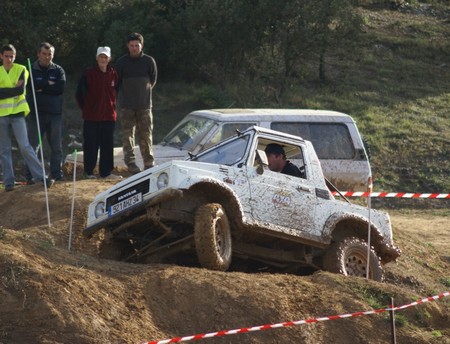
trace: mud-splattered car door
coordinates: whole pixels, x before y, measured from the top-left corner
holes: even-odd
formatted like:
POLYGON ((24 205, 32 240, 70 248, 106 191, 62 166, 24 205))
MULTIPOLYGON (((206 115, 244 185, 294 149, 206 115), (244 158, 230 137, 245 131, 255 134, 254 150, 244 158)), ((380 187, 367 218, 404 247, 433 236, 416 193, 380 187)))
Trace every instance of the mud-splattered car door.
POLYGON ((297 230, 308 231, 313 225, 315 203, 316 205, 314 188, 310 184, 308 180, 271 171, 267 169, 262 175, 256 175, 250 182, 250 202, 252 205, 252 215, 254 220, 273 224, 297 230))

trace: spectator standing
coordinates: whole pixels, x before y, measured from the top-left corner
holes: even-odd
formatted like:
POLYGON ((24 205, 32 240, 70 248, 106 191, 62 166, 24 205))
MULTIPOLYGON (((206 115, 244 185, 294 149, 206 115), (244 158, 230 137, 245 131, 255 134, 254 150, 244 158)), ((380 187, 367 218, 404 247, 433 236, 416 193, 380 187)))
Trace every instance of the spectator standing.
POLYGON ((117 116, 116 107, 116 91, 118 78, 115 69, 110 66, 111 56, 111 52, 110 47, 98 47, 96 55, 97 65, 86 70, 80 78, 76 91, 76 100, 78 105, 82 111, 83 125, 83 147, 84 169, 85 176, 90 179, 95 179, 94 170, 97 163, 98 152, 100 151, 99 166, 99 173, 101 178, 116 179, 121 179, 121 176, 117 175, 111 173, 114 167, 114 133, 117 116))
POLYGON ((154 165, 154 160, 152 146, 152 132, 153 128, 152 109, 152 90, 156 83, 157 77, 157 68, 155 60, 150 56, 143 53, 144 39, 142 35, 138 33, 132 33, 127 39, 127 43, 128 53, 117 60, 116 67, 118 73, 119 103, 121 110, 122 140, 123 145, 124 161, 128 168, 129 172, 135 174, 140 172, 140 168, 136 165, 136 158, 134 150, 135 142, 135 133, 137 133, 140 150, 144 163, 144 169, 148 169, 154 165))
POLYGON ((13 191, 15 183, 15 177, 12 158, 11 134, 10 129, 11 127, 23 158, 35 182, 46 180, 49 188, 54 182, 51 180, 47 180, 43 177, 43 169, 32 147, 29 142, 25 118, 30 112, 28 104, 25 97, 28 72, 25 66, 14 63, 16 55, 16 50, 13 45, 8 44, 2 47, 0 51, 0 55, 2 62, 2 66, 0 66, 0 161, 3 173, 3 180, 6 191, 13 191))
POLYGON ((62 141, 62 128, 63 124, 62 117, 63 93, 65 88, 66 80, 65 72, 63 68, 53 62, 55 49, 49 42, 41 42, 37 54, 38 59, 31 65, 37 108, 37 113, 34 108, 34 101, 31 87, 28 88, 27 99, 31 107, 31 114, 29 124, 29 138, 31 144, 36 151, 39 144, 38 128, 36 118, 39 117, 40 136, 42 140, 45 134, 50 147, 50 172, 52 177, 56 180, 63 180, 62 163, 63 158, 62 141))

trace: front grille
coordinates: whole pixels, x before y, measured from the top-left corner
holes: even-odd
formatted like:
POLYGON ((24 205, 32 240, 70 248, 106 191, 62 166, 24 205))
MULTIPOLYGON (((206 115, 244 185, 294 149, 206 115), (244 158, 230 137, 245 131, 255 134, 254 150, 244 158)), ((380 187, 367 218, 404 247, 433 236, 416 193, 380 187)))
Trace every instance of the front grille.
POLYGON ((119 202, 136 194, 141 193, 142 193, 142 196, 149 192, 150 181, 151 180, 147 179, 143 181, 118 193, 107 198, 106 205, 107 209, 119 202))

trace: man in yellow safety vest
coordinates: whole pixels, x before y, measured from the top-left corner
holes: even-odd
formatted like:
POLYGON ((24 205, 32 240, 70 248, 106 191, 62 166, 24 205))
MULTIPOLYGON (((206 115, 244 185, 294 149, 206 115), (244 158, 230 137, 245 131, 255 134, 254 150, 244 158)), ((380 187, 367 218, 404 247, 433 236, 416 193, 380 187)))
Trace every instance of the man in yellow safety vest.
POLYGON ((35 181, 46 182, 48 187, 52 185, 54 181, 48 179, 44 176, 44 172, 42 166, 37 157, 35 152, 29 142, 28 137, 25 117, 29 114, 30 110, 25 97, 26 84, 28 77, 28 72, 25 66, 14 63, 16 55, 16 50, 13 45, 7 44, 0 49, 0 57, 3 63, 0 67, 0 163, 3 174, 3 183, 6 191, 13 191, 15 183, 15 177, 12 158, 12 149, 10 128, 12 129, 21 153, 35 181))

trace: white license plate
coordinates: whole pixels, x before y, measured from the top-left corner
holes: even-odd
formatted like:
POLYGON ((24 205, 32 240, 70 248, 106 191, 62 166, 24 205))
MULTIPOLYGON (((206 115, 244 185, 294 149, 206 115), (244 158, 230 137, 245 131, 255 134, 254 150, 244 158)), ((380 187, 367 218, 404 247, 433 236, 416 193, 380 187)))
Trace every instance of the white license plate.
POLYGON ((142 202, 142 193, 138 193, 126 199, 125 199, 118 203, 110 207, 109 215, 111 216, 116 214, 133 206, 141 202, 142 202))

